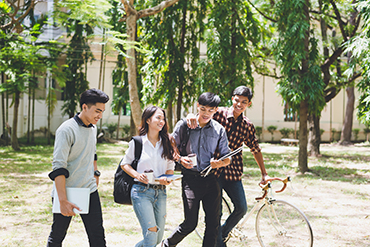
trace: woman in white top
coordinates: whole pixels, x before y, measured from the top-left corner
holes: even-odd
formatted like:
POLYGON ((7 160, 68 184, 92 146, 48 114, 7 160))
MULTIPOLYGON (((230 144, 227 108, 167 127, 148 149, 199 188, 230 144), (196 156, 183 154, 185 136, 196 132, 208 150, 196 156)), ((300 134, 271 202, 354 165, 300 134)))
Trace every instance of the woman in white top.
POLYGON ((170 138, 168 131, 168 127, 164 110, 155 106, 149 106, 144 111, 142 115, 141 127, 139 129, 139 134, 142 138, 143 147, 140 159, 136 171, 130 165, 134 159, 134 140, 130 141, 129 146, 121 163, 121 168, 134 178, 135 182, 131 191, 131 198, 134 210, 141 226, 144 239, 135 245, 135 247, 150 247, 155 246, 160 243, 163 237, 166 213, 166 186, 171 183, 164 177, 157 181, 153 180, 163 174, 174 174, 174 162, 176 154, 174 143, 170 138), (154 179, 150 179, 151 176, 146 175, 146 171, 152 171, 154 179))

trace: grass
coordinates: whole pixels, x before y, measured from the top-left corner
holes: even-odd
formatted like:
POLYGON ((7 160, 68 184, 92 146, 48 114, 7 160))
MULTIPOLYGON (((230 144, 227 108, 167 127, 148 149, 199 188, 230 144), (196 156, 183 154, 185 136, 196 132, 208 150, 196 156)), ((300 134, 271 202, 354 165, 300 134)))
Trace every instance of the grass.
MULTIPOLYGON (((311 223, 314 231, 315 241, 314 246, 367 246, 370 241, 370 236, 365 226, 370 224, 370 214, 368 210, 370 199, 370 146, 365 144, 348 147, 342 147, 331 145, 321 145, 322 156, 317 158, 309 157, 309 168, 313 171, 302 175, 297 172, 297 158, 298 148, 271 144, 261 144, 266 167, 270 176, 284 177, 289 175, 293 178, 293 182, 286 192, 276 197, 292 202, 304 211, 311 223)), ((0 229, 0 246, 45 246, 52 221, 50 191, 53 184, 48 177, 51 167, 53 147, 40 145, 32 146, 23 145, 20 152, 14 152, 10 147, 0 147, 0 216, 1 220, 0 229)), ((131 206, 119 205, 113 202, 113 178, 115 170, 127 147, 123 142, 115 144, 98 144, 97 148, 99 169, 102 173, 99 188, 103 210, 105 232, 108 246, 134 246, 141 238, 141 229, 131 206)), ((183 219, 180 181, 168 186, 167 219, 165 230, 165 237, 170 235, 172 231, 183 219)), ((259 169, 249 151, 244 149, 244 174, 243 181, 247 194, 249 208, 254 204, 253 198, 259 196, 257 185, 261 177, 259 169)), ((63 246, 88 246, 86 235, 80 217, 74 217, 63 246)), ((178 247, 201 246, 201 240, 192 232, 178 247)), ((246 246, 258 246, 258 241, 252 233, 246 246)), ((254 217, 245 225, 253 230, 254 217)), ((234 241, 229 243, 229 247, 243 246, 234 241)))

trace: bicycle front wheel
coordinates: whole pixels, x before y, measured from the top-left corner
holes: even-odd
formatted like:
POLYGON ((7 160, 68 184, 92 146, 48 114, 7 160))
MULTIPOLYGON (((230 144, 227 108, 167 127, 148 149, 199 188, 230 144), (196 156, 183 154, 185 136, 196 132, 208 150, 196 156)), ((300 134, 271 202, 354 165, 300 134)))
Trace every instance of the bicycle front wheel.
POLYGON ((295 206, 283 200, 272 200, 260 207, 256 220, 256 229, 258 241, 262 247, 272 246, 293 247, 313 247, 313 232, 307 217, 295 206))

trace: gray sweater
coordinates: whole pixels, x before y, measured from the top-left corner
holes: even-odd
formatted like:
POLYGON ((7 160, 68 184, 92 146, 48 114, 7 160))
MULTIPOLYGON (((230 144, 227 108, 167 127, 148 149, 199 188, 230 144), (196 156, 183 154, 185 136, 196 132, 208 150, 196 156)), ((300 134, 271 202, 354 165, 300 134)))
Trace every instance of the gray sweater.
MULTIPOLYGON (((96 149, 96 137, 97 131, 96 126, 90 127, 84 127, 78 124, 74 118, 72 118, 61 124, 61 125, 57 130, 55 140, 52 166, 53 170, 60 168, 66 168, 69 172, 69 176, 66 180, 66 187, 90 188, 90 193, 96 192, 97 188, 96 181, 94 175, 94 157, 96 149)), ((54 188, 52 192, 52 198, 54 195, 54 188)))

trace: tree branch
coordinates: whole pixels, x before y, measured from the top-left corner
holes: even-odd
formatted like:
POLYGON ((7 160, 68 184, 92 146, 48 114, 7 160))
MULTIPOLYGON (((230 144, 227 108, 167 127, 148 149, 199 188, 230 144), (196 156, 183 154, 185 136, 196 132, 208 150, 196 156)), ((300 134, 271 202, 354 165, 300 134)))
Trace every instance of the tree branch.
POLYGON ((21 7, 15 7, 15 5, 8 0, 7 2, 8 2, 13 6, 15 11, 14 11, 13 15, 10 15, 11 21, 3 25, 0 25, 0 29, 3 30, 4 30, 15 24, 16 24, 22 21, 29 13, 32 8, 34 8, 35 4, 36 4, 35 0, 31 0, 30 6, 28 8, 23 14, 16 19, 14 18, 18 12, 20 8, 21 7))
POLYGON ((343 38, 345 42, 348 40, 348 36, 347 35, 344 27, 344 23, 341 18, 340 13, 334 1, 332 0, 330 0, 330 2, 334 10, 335 14, 337 17, 338 22, 343 38))
POLYGON ((248 0, 249 4, 259 13, 264 17, 269 20, 273 22, 277 22, 278 21, 266 15, 261 11, 249 0, 248 0))
POLYGON ((253 61, 252 62, 254 67, 257 74, 264 76, 267 76, 275 79, 279 79, 279 80, 283 78, 283 76, 278 76, 276 72, 276 69, 274 69, 274 74, 270 74, 270 73, 263 72, 263 70, 260 70, 258 65, 253 61))
POLYGON ((351 37, 354 37, 357 31, 361 21, 361 15, 358 15, 358 17, 355 25, 353 30, 351 34, 351 37))
POLYGON ((320 66, 322 71, 325 71, 325 69, 328 69, 336 60, 343 52, 343 50, 342 46, 339 46, 329 58, 325 60, 324 64, 323 64, 320 66))
POLYGON ((138 19, 149 16, 154 15, 162 11, 166 8, 171 6, 179 1, 180 0, 165 0, 167 1, 162 1, 161 3, 154 7, 143 10, 140 10, 137 14, 137 19, 138 19))
POLYGON ((136 15, 137 13, 137 11, 132 7, 133 3, 133 2, 134 1, 130 0, 130 4, 127 0, 121 0, 122 4, 124 5, 124 9, 127 15, 136 15))

